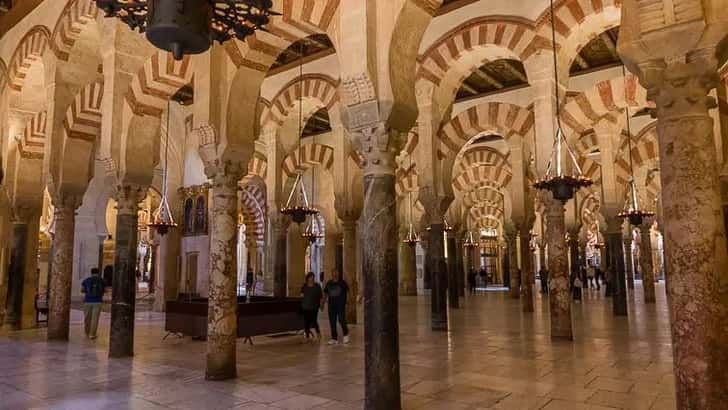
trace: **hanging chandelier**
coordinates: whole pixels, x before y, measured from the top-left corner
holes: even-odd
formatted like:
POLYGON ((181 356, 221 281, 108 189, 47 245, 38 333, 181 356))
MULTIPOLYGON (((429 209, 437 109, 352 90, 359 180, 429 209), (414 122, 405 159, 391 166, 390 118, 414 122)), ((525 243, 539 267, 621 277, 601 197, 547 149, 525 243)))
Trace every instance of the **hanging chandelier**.
POLYGON ((317 218, 312 216, 309 223, 301 234, 302 238, 308 240, 311 244, 315 243, 319 239, 323 237, 320 233, 320 227, 317 218))
MULTIPOLYGON (((638 191, 636 186, 633 162, 632 151, 631 117, 628 104, 625 108, 626 122, 629 154, 630 176, 628 196, 623 210, 617 216, 623 219, 627 219, 632 226, 640 226, 645 218, 654 216, 654 212, 640 208, 638 191)), ((624 65, 622 66, 623 80, 626 82, 626 70, 624 65)), ((626 93, 626 84, 625 85, 625 95, 626 93)))
POLYGON ((105 12, 105 16, 118 18, 132 29, 146 34, 148 41, 158 48, 171 52, 177 61, 189 54, 199 54, 208 50, 213 40, 222 43, 233 38, 243 41, 257 30, 265 31, 271 16, 281 15, 271 10, 273 4, 272 0, 96 0, 96 6, 105 12))
MULTIPOLYGON (((288 197, 286 204, 280 211, 282 214, 291 216, 293 221, 299 224, 303 223, 308 215, 314 215, 319 213, 318 209, 310 205, 304 184, 302 172, 298 172, 295 180, 288 197)), ((303 59, 304 53, 302 41, 299 46, 300 57, 299 66, 299 80, 301 92, 299 92, 299 107, 298 130, 297 137, 299 154, 301 150, 301 140, 303 128, 303 59)), ((315 170, 312 170, 312 185, 314 176, 315 170)))
POLYGON ((171 211, 168 201, 168 158, 169 142, 170 110, 170 103, 168 100, 165 135, 165 154, 162 185, 162 195, 159 207, 153 212, 151 221, 146 225, 150 228, 155 229, 160 236, 163 236, 167 234, 171 228, 175 228, 178 226, 173 217, 171 211))
POLYGON ((402 242, 410 246, 411 247, 415 247, 417 243, 421 242, 421 240, 419 236, 414 228, 413 224, 410 221, 408 231, 404 238, 402 242))
MULTIPOLYGON (((451 232, 453 229, 453 227, 448 223, 446 218, 443 218, 443 231, 446 232, 451 232)), ((425 229, 429 232, 431 229, 431 227, 429 226, 425 229)))
POLYGON ((473 237, 472 231, 468 231, 468 235, 465 240, 463 244, 464 248, 475 248, 479 246, 478 242, 475 241, 473 237))
POLYGON ((554 77, 555 81, 556 111, 557 128, 552 155, 547 167, 546 174, 533 185, 535 189, 550 191, 555 199, 559 200, 564 203, 573 198, 577 190, 591 186, 593 182, 584 176, 574 154, 562 132, 560 117, 560 100, 558 88, 559 81, 558 76, 558 67, 556 49, 556 42, 553 0, 551 0, 550 4, 553 58, 554 77), (562 156, 563 146, 564 146, 569 155, 573 168, 577 171, 576 174, 568 175, 564 173, 562 156))

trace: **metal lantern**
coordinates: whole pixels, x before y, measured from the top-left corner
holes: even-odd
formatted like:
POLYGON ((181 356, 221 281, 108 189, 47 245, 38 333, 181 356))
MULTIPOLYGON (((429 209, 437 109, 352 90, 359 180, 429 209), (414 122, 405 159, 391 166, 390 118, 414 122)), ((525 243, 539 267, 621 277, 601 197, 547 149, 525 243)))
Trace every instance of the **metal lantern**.
POLYGON ((317 214, 319 213, 318 209, 310 205, 308 199, 302 177, 302 174, 298 173, 296 177, 294 184, 289 195, 285 206, 280 211, 282 214, 291 216, 293 221, 299 224, 305 222, 307 216, 317 214))
POLYGON ((209 49, 213 40, 222 43, 234 37, 242 41, 257 30, 265 30, 271 16, 281 15, 271 10, 273 4, 272 0, 96 0, 97 7, 104 11, 106 16, 118 18, 132 29, 146 34, 147 38, 155 47, 171 52, 178 61, 186 55, 202 53, 209 49))
POLYGON ((417 243, 419 243, 421 240, 419 236, 415 230, 412 223, 409 223, 408 233, 404 236, 406 237, 401 241, 406 244, 407 244, 411 247, 415 247, 417 243))
POLYGON ((478 242, 475 241, 473 237, 472 231, 468 231, 468 235, 463 244, 464 248, 475 248, 479 246, 478 242))
POLYGON ((318 226, 318 222, 316 218, 312 216, 309 224, 307 224, 306 229, 301 233, 301 237, 306 240, 312 244, 316 242, 319 239, 323 237, 320 233, 320 229, 318 226))

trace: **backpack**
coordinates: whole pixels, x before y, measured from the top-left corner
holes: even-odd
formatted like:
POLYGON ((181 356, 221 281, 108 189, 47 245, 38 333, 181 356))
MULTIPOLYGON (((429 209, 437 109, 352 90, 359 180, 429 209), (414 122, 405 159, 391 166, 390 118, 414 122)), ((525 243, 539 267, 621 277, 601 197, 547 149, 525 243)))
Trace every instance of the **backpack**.
POLYGON ((89 284, 88 296, 94 298, 99 298, 103 297, 104 291, 104 287, 103 283, 101 279, 97 277, 92 277, 89 284))

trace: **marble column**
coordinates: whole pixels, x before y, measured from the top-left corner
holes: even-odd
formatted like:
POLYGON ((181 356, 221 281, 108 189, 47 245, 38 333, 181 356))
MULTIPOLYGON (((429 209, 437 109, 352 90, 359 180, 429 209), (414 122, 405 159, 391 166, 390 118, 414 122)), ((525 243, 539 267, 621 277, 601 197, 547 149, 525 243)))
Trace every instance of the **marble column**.
POLYGON ((721 202, 713 122, 708 110, 716 106, 716 101, 707 94, 716 86, 716 63, 713 49, 691 51, 684 63, 677 59, 665 66, 647 68, 646 83, 649 95, 656 105, 662 193, 666 282, 672 334, 678 408, 724 408, 728 400, 728 325, 728 254, 721 202))
POLYGON ((13 235, 11 252, 10 257, 10 266, 8 272, 8 286, 6 300, 6 308, 4 320, 4 327, 8 329, 14 329, 20 327, 23 299, 23 286, 25 281, 26 271, 26 251, 28 239, 28 221, 24 218, 13 220, 13 235))
POLYGON ((643 286, 644 302, 652 304, 656 302, 655 297, 655 284, 652 259, 651 235, 650 230, 651 222, 644 221, 640 228, 640 256, 639 260, 643 286))
POLYGON ((75 212, 81 203, 82 195, 61 194, 56 196, 53 202, 55 214, 54 213, 55 229, 52 247, 52 260, 50 278, 50 291, 48 324, 47 339, 52 340, 69 340, 69 330, 72 286, 74 236, 75 232, 75 212))
POLYGON ((357 315, 357 295, 359 294, 357 272, 357 260, 356 256, 357 250, 357 219, 344 219, 342 222, 343 246, 343 270, 342 274, 344 279, 349 285, 350 289, 349 296, 347 300, 346 311, 346 317, 348 323, 356 324, 358 320, 357 315))
POLYGON ((444 258, 444 224, 441 216, 432 216, 431 214, 430 219, 431 223, 430 227, 426 257, 426 266, 430 268, 431 284, 431 326, 433 331, 447 331, 447 290, 448 272, 446 262, 444 258))
POLYGON ((518 227, 519 233, 521 258, 521 268, 523 277, 521 285, 522 312, 534 312, 533 291, 534 282, 533 259, 533 254, 530 248, 530 232, 526 225, 522 225, 518 227))
POLYGON ((459 234, 456 238, 455 243, 456 267, 456 271, 458 291, 459 297, 465 297, 465 289, 466 285, 464 256, 465 250, 462 246, 462 240, 458 241, 457 238, 463 238, 463 234, 459 234))
POLYGON ((362 213, 363 228, 362 233, 364 301, 365 355, 365 409, 400 409, 399 333, 398 322, 398 293, 396 264, 397 250, 396 198, 394 168, 389 173, 384 174, 364 172, 364 205, 362 213))
POLYGON ((135 272, 137 256, 138 234, 138 218, 139 204, 146 196, 146 187, 134 184, 123 184, 118 186, 116 194, 117 208, 114 271, 112 289, 111 320, 109 350, 109 357, 126 357, 133 356, 135 303, 136 297, 136 277, 135 272))
POLYGON ((237 261, 236 254, 238 237, 237 230, 238 209, 237 204, 237 196, 238 182, 242 176, 243 167, 238 164, 231 164, 230 166, 211 175, 212 185, 210 236, 209 293, 206 369, 206 380, 224 380, 236 377, 237 300, 237 261))
POLYGON ((580 275, 579 245, 578 240, 578 228, 574 228, 569 230, 568 241, 568 249, 570 269, 570 278, 580 275))
POLYGON ((630 224, 626 234, 623 237, 623 245, 625 260, 625 266, 627 286, 630 289, 634 289, 634 259, 632 249, 632 228, 630 224))
POLYGON ((549 297, 551 335, 552 340, 562 339, 567 340, 573 340, 571 313, 571 299, 565 235, 566 233, 564 207, 562 202, 552 198, 551 193, 543 193, 546 218, 546 240, 548 244, 549 297))
POLYGON ((459 290, 458 271, 456 251, 457 243, 454 234, 448 233, 447 236, 447 244, 446 242, 448 253, 447 261, 448 267, 448 278, 447 282, 448 296, 448 304, 450 308, 459 308, 459 300, 460 294, 459 290))
POLYGON ((508 266, 510 271, 510 284, 509 297, 512 299, 519 299, 521 291, 520 286, 521 279, 519 273, 517 263, 516 231, 512 228, 506 231, 506 250, 508 262, 508 266))
POLYGON ((415 247, 400 241, 399 248, 399 273, 400 277, 399 290, 399 294, 403 296, 417 296, 417 291, 416 264, 415 247))
POLYGON ((607 223, 606 245, 607 247, 607 268, 610 272, 611 278, 609 289, 613 299, 613 314, 616 316, 626 316, 628 313, 627 308, 625 266, 625 257, 623 245, 622 220, 615 216, 608 218, 607 223))
POLYGON ((423 288, 427 290, 432 290, 432 270, 431 270, 427 260, 429 241, 430 233, 428 230, 424 230, 420 235, 421 240, 420 245, 423 251, 425 257, 423 267, 423 288))
POLYGON ((279 214, 277 210, 269 217, 270 221, 272 234, 272 250, 271 254, 274 280, 273 289, 273 296, 277 298, 283 298, 287 296, 287 252, 288 228, 290 224, 290 219, 283 215, 279 214))

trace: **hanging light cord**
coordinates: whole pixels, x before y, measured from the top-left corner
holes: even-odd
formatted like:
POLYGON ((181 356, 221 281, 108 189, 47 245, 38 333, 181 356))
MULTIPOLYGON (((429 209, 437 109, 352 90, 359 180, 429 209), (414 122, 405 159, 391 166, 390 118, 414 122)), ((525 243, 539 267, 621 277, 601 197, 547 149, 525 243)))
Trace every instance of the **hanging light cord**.
POLYGON ((631 124, 630 126, 631 119, 629 105, 626 94, 627 87, 626 83, 627 79, 626 74, 626 69, 623 63, 622 68, 623 78, 625 93, 625 104, 626 125, 628 136, 629 161, 630 167, 630 173, 632 178, 634 179, 634 173, 632 153, 632 143, 631 124))
POLYGON ((167 186, 168 184, 168 161, 169 141, 169 137, 170 113, 171 105, 169 100, 168 103, 166 121, 166 125, 165 148, 165 154, 163 174, 163 188, 162 196, 165 201, 167 196, 168 190, 167 186))
POLYGON ((561 129, 560 114, 560 98, 558 90, 559 85, 558 66, 557 57, 556 42, 555 19, 553 0, 550 0, 550 10, 552 38, 553 64, 554 63, 555 90, 557 122, 558 128, 561 129))

